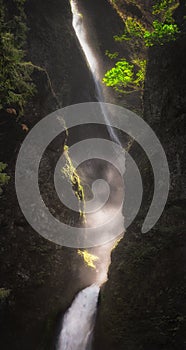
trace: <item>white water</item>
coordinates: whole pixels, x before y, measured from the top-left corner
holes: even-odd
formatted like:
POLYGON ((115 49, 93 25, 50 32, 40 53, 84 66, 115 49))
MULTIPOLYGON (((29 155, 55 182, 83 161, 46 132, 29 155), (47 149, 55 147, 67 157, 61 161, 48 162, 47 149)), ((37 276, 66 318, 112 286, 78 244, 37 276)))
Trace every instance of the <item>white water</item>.
POLYGON ((101 111, 105 120, 107 127, 108 132, 110 136, 111 140, 115 141, 117 144, 121 145, 117 135, 112 127, 109 126, 110 122, 109 121, 109 112, 103 103, 104 99, 101 85, 99 77, 100 75, 98 62, 94 53, 88 42, 85 28, 83 22, 83 18, 81 14, 78 9, 77 1, 75 0, 70 0, 72 15, 73 15, 73 19, 72 24, 81 47, 84 53, 93 78, 95 84, 95 88, 96 96, 95 96, 100 104, 101 111))
MULTIPOLYGON (((64 317, 61 331, 58 339, 57 350, 91 350, 91 346, 95 321, 99 291, 100 289, 98 285, 94 284, 87 288, 86 288, 79 293, 66 313, 64 317)), ((70 0, 71 8, 73 16, 73 26, 80 44, 84 53, 95 83, 95 89, 96 97, 100 105, 101 111, 105 120, 110 138, 118 144, 121 145, 121 144, 113 128, 109 126, 109 113, 104 104, 100 103, 104 101, 102 89, 99 79, 99 69, 98 62, 87 40, 86 31, 83 22, 82 15, 79 13, 76 0, 70 0)), ((113 245, 113 242, 104 247, 100 247, 102 255, 102 262, 98 268, 99 279, 97 277, 97 282, 101 284, 106 280, 107 270, 110 259, 110 252, 113 245)))
POLYGON ((95 284, 87 288, 86 288, 79 293, 66 313, 63 320, 63 324, 61 332, 59 336, 57 350, 90 350, 91 346, 93 331, 95 320, 97 306, 97 302, 99 293, 99 287, 95 284))

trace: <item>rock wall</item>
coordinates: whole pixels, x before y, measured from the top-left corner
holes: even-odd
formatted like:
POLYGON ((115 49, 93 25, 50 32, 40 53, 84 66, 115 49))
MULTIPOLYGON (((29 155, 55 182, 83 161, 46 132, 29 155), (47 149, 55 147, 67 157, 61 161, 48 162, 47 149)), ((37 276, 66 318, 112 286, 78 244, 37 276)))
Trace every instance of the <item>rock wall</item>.
MULTIPOLYGON (((1 345, 2 349, 28 350, 51 349, 54 345, 54 331, 57 315, 64 312, 70 305, 76 293, 87 285, 91 284, 94 272, 86 267, 75 249, 66 249, 46 240, 38 235, 27 223, 20 210, 17 200, 14 185, 14 171, 16 157, 21 143, 26 135, 26 131, 22 130, 21 123, 25 123, 29 129, 45 116, 58 108, 74 103, 85 101, 94 100, 94 84, 88 68, 72 27, 72 19, 69 2, 65 0, 27 0, 26 5, 27 22, 29 29, 26 51, 28 60, 38 67, 34 68, 33 77, 37 92, 26 108, 24 117, 17 123, 14 117, 2 111, 1 118, 3 124, 0 142, 1 159, 8 164, 8 174, 12 177, 0 200, 1 212, 0 217, 1 237, 0 260, 1 269, 0 276, 1 283, 0 298, 1 315, 0 319, 1 329, 1 345), (82 281, 81 276, 86 277, 82 281)), ((58 209, 58 201, 52 195, 52 178, 54 162, 60 155, 63 144, 63 136, 56 143, 57 148, 52 145, 44 160, 40 176, 43 193, 47 195, 45 199, 53 201, 54 210, 58 209)), ((59 206, 60 215, 65 215, 64 207, 59 206)))
MULTIPOLYGON (((144 235, 140 233, 141 224, 147 209, 144 205, 137 219, 113 253, 111 266, 109 272, 109 279, 101 293, 95 340, 95 349, 119 350, 124 348, 128 350, 150 349, 185 350, 185 338, 184 334, 185 322, 185 246, 183 210, 185 189, 184 176, 185 167, 184 162, 185 153, 184 148, 185 83, 186 69, 184 57, 185 47, 185 36, 178 41, 159 49, 152 49, 149 53, 149 60, 144 101, 144 117, 155 130, 165 148, 168 157, 171 173, 171 190, 169 200, 161 220, 149 234, 144 235)), ((3 212, 0 216, 1 238, 1 266, 0 279, 5 282, 1 285, 7 292, 6 297, 0 292, 1 322, 1 343, 3 349, 26 350, 54 349, 53 338, 56 316, 67 309, 78 290, 91 283, 94 273, 85 267, 75 250, 62 248, 41 238, 26 222, 19 208, 14 187, 14 175, 15 159, 21 143, 25 136, 25 132, 12 116, 0 115, 4 118, 3 131, 0 141, 1 160, 8 162, 8 170, 11 180, 0 201, 3 212), (80 275, 87 275, 86 281, 79 280, 80 275)), ((73 103, 94 100, 94 84, 72 27, 70 8, 68 0, 29 0, 25 3, 29 28, 27 47, 27 58, 44 70, 34 69, 33 78, 37 88, 37 93, 27 107, 23 121, 30 128, 46 115, 56 109, 73 103)), ((95 36, 101 33, 100 39, 95 41, 106 68, 109 63, 103 58, 105 49, 116 49, 110 43, 111 37, 120 26, 111 8, 105 22, 103 19, 107 2, 102 0, 100 9, 98 0, 93 2, 80 0, 81 4, 91 21, 91 26, 96 27, 95 36)), ((41 183, 44 192, 50 195, 45 199, 50 200, 51 186, 50 181, 54 163, 60 154, 60 148, 57 153, 51 145, 41 173, 41 183)), ((146 184, 145 196, 150 202, 152 191, 152 175, 148 161, 135 145, 131 151, 143 173, 143 177, 146 184)), ((63 144, 63 138, 57 141, 57 146, 63 144)), ((140 17, 140 5, 135 9, 140 17)), ((177 13, 178 18, 182 17, 177 13)))
POLYGON ((91 100, 94 98, 94 85, 91 78, 90 73, 72 27, 72 18, 69 1, 67 0, 60 1, 56 0, 52 2, 50 1, 37 0, 26 1, 26 9, 28 20, 28 25, 30 28, 28 39, 28 44, 29 58, 33 63, 46 69, 50 77, 52 84, 52 86, 62 106, 69 105, 73 103, 78 103, 91 100))
POLYGON ((186 325, 186 305, 184 296, 186 292, 186 250, 184 209, 185 205, 185 116, 186 109, 185 86, 186 77, 185 48, 185 27, 182 21, 185 9, 182 1, 175 15, 181 30, 181 36, 177 41, 160 47, 150 49, 144 96, 144 118, 155 131, 165 150, 168 160, 171 174, 169 198, 165 209, 159 221, 151 231, 145 234, 141 234, 141 226, 152 194, 153 182, 150 166, 141 151, 134 145, 131 150, 143 175, 146 199, 135 221, 127 231, 124 237, 112 254, 112 260, 110 268, 108 281, 102 289, 95 333, 95 349, 120 350, 161 350, 182 350, 186 349, 185 329, 186 325))
MULTIPOLYGON (((123 33, 124 25, 123 21, 115 9, 108 0, 78 0, 77 3, 81 14, 82 12, 83 20, 85 25, 87 37, 92 49, 99 64, 100 74, 100 82, 107 70, 111 69, 114 65, 114 62, 106 54, 106 52, 112 53, 119 52, 121 57, 129 58, 131 49, 127 42, 119 43, 113 39, 115 35, 119 35, 123 33)), ((102 85, 103 92, 105 102, 111 103, 118 104, 130 109, 139 111, 141 107, 141 102, 140 98, 139 93, 134 92, 134 94, 126 95, 115 93, 111 87, 106 87, 103 83, 102 85)))

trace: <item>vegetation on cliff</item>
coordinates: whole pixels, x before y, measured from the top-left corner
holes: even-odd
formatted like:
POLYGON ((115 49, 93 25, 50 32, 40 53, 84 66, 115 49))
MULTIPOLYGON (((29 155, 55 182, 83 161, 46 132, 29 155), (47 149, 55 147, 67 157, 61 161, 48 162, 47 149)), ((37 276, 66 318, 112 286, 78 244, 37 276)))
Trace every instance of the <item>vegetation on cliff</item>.
MULTIPOLYGON (((126 60, 123 56, 118 61, 119 53, 110 54, 106 53, 111 59, 117 60, 113 68, 106 72, 103 81, 106 85, 114 88, 114 90, 120 93, 130 93, 137 90, 143 91, 145 77, 147 53, 146 55, 147 48, 156 45, 163 45, 168 42, 176 40, 179 33, 179 29, 173 18, 173 13, 178 5, 178 0, 161 0, 152 5, 149 11, 149 17, 150 19, 149 24, 143 20, 136 17, 127 15, 123 16, 124 22, 124 30, 122 34, 114 36, 115 41, 121 42, 127 40, 131 48, 131 54, 130 61, 126 60)), ((118 10, 117 1, 114 1, 114 5, 118 10)))
MULTIPOLYGON (((24 112, 24 108, 30 97, 34 94, 35 88, 31 76, 33 69, 31 62, 25 61, 25 53, 24 48, 26 40, 27 29, 26 22, 26 18, 24 10, 24 6, 25 0, 9 0, 11 1, 0 0, 0 110, 6 110, 5 114, 12 116, 18 121, 18 116, 22 116, 24 112)), ((10 178, 4 171, 8 165, 0 161, 0 193, 2 193, 2 187, 7 184, 10 178)), ((28 131, 27 125, 22 124, 22 129, 28 131)), ((4 123, 2 119, 1 123, 4 123)))
POLYGON ((25 22, 24 4, 25 0, 13 0, 10 5, 14 10, 12 14, 8 9, 8 4, 5 0, 0 0, 0 49, 1 53, 0 60, 0 109, 11 107, 18 109, 20 115, 22 115, 24 107, 29 99, 34 93, 34 85, 31 78, 33 67, 31 63, 25 61, 25 54, 24 50, 27 28, 25 22))
MULTIPOLYGON (((177 26, 181 33, 168 42, 154 43, 150 50, 145 46, 141 47, 148 50, 148 59, 143 100, 144 109, 143 117, 156 132, 165 150, 170 167, 171 181, 169 199, 161 218, 154 228, 145 234, 141 234, 141 226, 147 203, 143 201, 141 210, 133 224, 127 231, 124 237, 113 252, 108 281, 102 288, 96 328, 95 349, 122 350, 160 350, 184 350, 186 343, 185 333, 186 323, 186 305, 184 296, 186 292, 186 265, 185 254, 186 250, 184 209, 185 205, 185 167, 184 163, 185 151, 185 135, 184 126, 186 105, 185 92, 186 69, 185 60, 185 25, 184 18, 186 10, 185 1, 180 1, 182 7, 177 8, 174 15, 177 26)), ((172 5, 171 11, 175 10, 177 2, 169 1, 161 1, 150 13, 148 6, 143 6, 143 1, 129 1, 115 0, 114 3, 124 20, 135 13, 139 14, 138 19, 140 24, 142 16, 146 24, 146 29, 152 23, 155 12, 165 9, 165 5, 172 5), (130 8, 125 5, 130 3, 130 8)), ((133 142, 130 152, 134 156, 143 177, 144 185, 144 193, 150 203, 149 189, 154 186, 149 175, 151 171, 133 142)), ((139 46, 139 54, 142 36, 136 36, 129 40, 129 46, 135 38, 132 55, 139 46)))
POLYGON ((6 185, 8 182, 10 178, 4 170, 5 170, 7 166, 8 165, 2 162, 0 162, 0 194, 2 193, 3 189, 2 189, 4 185, 6 185))

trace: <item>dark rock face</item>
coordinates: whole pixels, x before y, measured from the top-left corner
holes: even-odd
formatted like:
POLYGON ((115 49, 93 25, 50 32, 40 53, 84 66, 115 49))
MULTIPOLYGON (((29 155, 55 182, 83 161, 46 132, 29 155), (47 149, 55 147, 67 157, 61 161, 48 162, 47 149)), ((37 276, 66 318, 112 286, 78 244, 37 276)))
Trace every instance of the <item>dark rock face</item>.
MULTIPOLYGON (((151 50, 148 70, 144 105, 145 109, 145 118, 157 133, 166 151, 171 171, 171 189, 170 198, 163 216, 156 227, 147 235, 140 235, 141 222, 145 209, 141 211, 133 226, 112 254, 112 262, 109 273, 109 281, 102 290, 96 332, 96 350, 141 350, 185 350, 185 321, 183 317, 185 313, 185 244, 183 211, 185 187, 184 180, 184 140, 185 90, 186 68, 184 57, 185 47, 185 38, 164 48, 151 50)), ((14 170, 16 156, 20 145, 25 136, 25 131, 12 119, 6 120, 6 115, 2 115, 6 122, 1 139, 1 149, 5 150, 2 160, 8 163, 8 170, 11 180, 0 202, 4 214, 0 214, 1 242, 1 266, 0 279, 5 283, 0 286, 10 291, 5 300, 0 296, 0 311, 1 345, 3 349, 26 350, 54 349, 52 338, 57 313, 66 311, 76 292, 91 283, 93 275, 83 264, 75 250, 62 248, 41 238, 26 222, 19 208, 14 187, 14 170), (87 274, 87 279, 83 282, 79 279, 80 269, 83 276, 87 274)), ((38 91, 25 110, 24 122, 30 128, 46 115, 56 109, 74 103, 95 100, 94 83, 72 28, 70 7, 68 0, 27 0, 26 7, 29 30, 27 47, 28 59, 45 70, 35 68, 33 78, 38 91)), ((90 26, 95 27, 95 41, 106 68, 110 63, 103 58, 105 49, 117 49, 110 42, 111 38, 121 26, 121 22, 116 23, 111 8, 108 17, 104 16, 108 3, 104 0, 99 7, 100 0, 92 1, 80 0, 82 7, 90 19, 90 26), (101 38, 97 39, 101 31, 101 38)), ((54 152, 52 146, 45 160, 40 180, 43 186, 43 192, 49 193, 48 200, 50 200, 51 185, 48 179, 53 170, 53 163, 61 152, 54 152)), ((141 169, 145 169, 144 174, 147 184, 146 196, 148 200, 151 184, 149 177, 149 165, 134 147, 133 152, 141 169)), ((138 11, 138 17, 142 16, 140 10, 133 7, 129 11, 138 11)))
MULTIPOLYGON (((149 53, 149 61, 148 65, 144 98, 144 118, 155 131, 165 150, 169 163, 171 178, 169 198, 165 209, 159 221, 151 231, 145 234, 140 233, 145 207, 140 212, 132 226, 127 231, 124 238, 119 244, 112 254, 112 261, 109 271, 109 280, 102 289, 98 314, 95 336, 95 349, 120 350, 149 350, 182 350, 186 349, 185 326, 186 304, 184 296, 186 292, 186 250, 184 209, 185 205, 185 132, 186 92, 185 88, 186 74, 186 66, 185 57, 186 44, 183 25, 179 23, 182 30, 182 36, 177 41, 159 48, 152 48, 149 53)), ((145 160, 139 155, 134 146, 133 150, 140 169, 146 169, 143 175, 145 187, 149 188, 149 167, 145 160)), ((145 195, 149 200, 148 190, 145 190, 145 195)), ((176 12, 177 18, 181 18, 180 12, 176 12)))
POLYGON ((158 49, 155 49, 150 52, 148 72, 146 83, 144 116, 157 133, 164 147, 168 159, 171 175, 171 184, 169 200, 175 201, 184 199, 186 194, 185 173, 185 125, 186 109, 185 86, 186 73, 185 56, 184 52, 186 48, 184 38, 178 40, 174 43, 158 49), (156 75, 157 78, 153 79, 156 75))
MULTIPOLYGON (((80 13, 82 13, 85 26, 86 30, 87 38, 90 43, 92 49, 99 64, 100 76, 100 82, 107 70, 111 69, 115 63, 106 55, 106 51, 109 51, 111 53, 119 52, 121 57, 128 59, 130 55, 130 48, 127 42, 124 41, 119 43, 114 40, 114 36, 122 34, 124 29, 124 25, 123 21, 117 12, 113 7, 108 0, 78 0, 77 2, 80 13)), ((134 92, 133 94, 119 96, 117 92, 116 94, 111 87, 106 87, 103 83, 102 86, 105 102, 117 104, 122 105, 127 108, 135 110, 140 110, 141 106, 141 101, 138 93, 134 92)))
MULTIPOLYGON (((76 250, 61 248, 52 243, 45 240, 32 230, 22 215, 17 201, 14 184, 14 171, 17 154, 26 133, 22 128, 21 123, 25 123, 30 129, 41 119, 51 112, 61 107, 76 103, 95 100, 94 83, 83 54, 72 27, 72 19, 69 2, 65 0, 45 1, 47 0, 27 0, 26 5, 27 23, 29 28, 26 51, 28 60, 36 66, 33 73, 33 79, 38 91, 27 106, 24 116, 18 124, 15 118, 4 113, 0 116, 4 121, 0 142, 1 148, 1 159, 8 164, 8 173, 11 179, 1 198, 0 204, 2 211, 0 215, 1 239, 1 253, 0 260, 1 268, 0 277, 3 282, 0 286, 10 292, 5 300, 0 299, 1 315, 1 346, 5 349, 12 349, 19 350, 24 349, 31 350, 48 349, 53 348, 53 340, 55 321, 58 313, 63 313, 69 306, 75 294, 84 287, 92 283, 94 272, 84 266, 82 260, 77 254, 76 250), (84 276, 83 282, 80 276, 84 276)), ((43 163, 40 176, 40 183, 43 190, 45 200, 53 203, 54 209, 65 215, 64 207, 58 207, 58 203, 52 195, 53 191, 51 181, 55 163, 59 156, 65 139, 61 137, 55 145, 51 145, 43 163)), ((75 140, 75 134, 72 130, 69 143, 75 140)), ((80 130, 76 136, 77 140, 81 139, 80 130)), ((89 129, 85 129, 82 133, 87 134, 89 129)), ((12 7, 10 1, 10 11, 15 11, 12 7)), ((102 132, 107 134, 106 129, 102 132)))
MULTIPOLYGON (((29 129, 45 116, 56 109, 73 103, 94 100, 94 84, 82 52, 77 41, 71 22, 72 21, 69 2, 65 0, 60 1, 30 0, 25 3, 29 28, 27 48, 27 59, 43 69, 35 67, 33 75, 33 79, 36 85, 37 92, 26 108, 24 117, 18 124, 13 116, 8 116, 3 112, 0 119, 4 121, 0 142, 1 146, 2 160, 8 164, 8 173, 12 178, 0 199, 0 203, 2 211, 0 215, 1 239, 0 257, 1 271, 0 275, 1 287, 8 291, 6 299, 0 294, 1 319, 1 345, 3 349, 28 350, 53 348, 54 327, 57 314, 62 313, 69 307, 76 293, 83 288, 91 283, 94 273, 84 265, 76 250, 59 247, 51 242, 47 241, 34 232, 22 215, 17 201, 14 184, 14 171, 16 157, 21 143, 26 135, 21 126, 22 121, 29 129), (87 274, 87 278, 83 282, 80 276, 87 274)), ((58 152, 51 147, 44 160, 40 181, 49 201, 52 197, 51 182, 54 162, 59 156, 62 149, 64 138, 58 140, 58 152)), ((58 209, 64 216, 65 214, 63 206, 58 209)), ((54 200, 54 210, 59 206, 54 200)))
POLYGON ((89 101, 94 99, 94 85, 88 68, 85 61, 84 56, 80 48, 72 26, 72 19, 69 1, 67 0, 60 1, 56 0, 51 2, 49 1, 38 0, 27 1, 26 9, 28 20, 28 25, 30 28, 28 41, 29 59, 31 59, 33 63, 46 69, 49 75, 54 90, 62 106, 68 105, 75 103, 89 101))
POLYGON ((123 45, 119 44, 113 40, 113 36, 119 34, 123 32, 124 25, 122 19, 118 15, 109 2, 106 0, 98 1, 100 0, 78 0, 77 4, 80 9, 80 11, 83 15, 84 20, 86 25, 87 32, 91 42, 91 46, 99 53, 100 52, 106 68, 112 63, 105 54, 105 51, 108 50, 112 52, 123 49, 123 53, 124 51, 127 56, 128 52, 127 45, 123 44, 123 45))

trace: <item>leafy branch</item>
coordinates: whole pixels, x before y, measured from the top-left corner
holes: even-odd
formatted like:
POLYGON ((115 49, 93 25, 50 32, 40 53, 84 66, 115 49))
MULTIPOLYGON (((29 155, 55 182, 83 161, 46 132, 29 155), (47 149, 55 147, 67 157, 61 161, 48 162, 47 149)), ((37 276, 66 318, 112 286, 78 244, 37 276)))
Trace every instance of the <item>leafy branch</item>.
POLYGON ((25 54, 24 50, 22 48, 25 42, 26 34, 25 16, 23 7, 25 0, 15 0, 16 8, 18 15, 15 15, 13 19, 8 18, 6 3, 4 0, 0 0, 0 50, 1 54, 0 59, 0 108, 6 108, 10 106, 14 106, 18 108, 20 115, 23 114, 24 107, 28 100, 35 92, 35 87, 32 81, 31 76, 33 69, 33 67, 24 60, 25 54))
POLYGON ((3 171, 5 170, 7 166, 8 165, 2 162, 0 162, 0 194, 2 194, 3 190, 2 188, 9 182, 10 178, 10 176, 6 175, 8 174, 3 171))
POLYGON ((107 71, 103 79, 103 82, 108 86, 110 86, 114 88, 114 90, 120 93, 130 93, 134 91, 141 91, 143 88, 145 74, 146 66, 146 60, 141 60, 137 59, 132 61, 132 63, 130 63, 125 59, 123 58, 122 60, 118 61, 115 65, 111 70, 107 71))
MULTIPOLYGON (((151 15, 155 17, 149 28, 137 18, 129 16, 124 19, 125 27, 123 33, 120 35, 115 35, 113 40, 120 42, 125 41, 129 41, 131 49, 133 48, 134 53, 129 61, 122 57, 115 63, 114 67, 106 72, 103 81, 107 86, 111 86, 114 90, 120 93, 130 93, 134 91, 143 91, 144 85, 146 66, 145 51, 146 53, 147 48, 156 45, 163 45, 168 42, 176 40, 179 34, 179 29, 176 23, 174 22, 173 13, 178 5, 178 0, 161 0, 152 6, 151 15), (139 51, 138 55, 136 58, 136 51, 139 51)), ((115 59, 119 57, 119 53, 110 53, 106 50, 106 55, 111 59, 115 59)))

